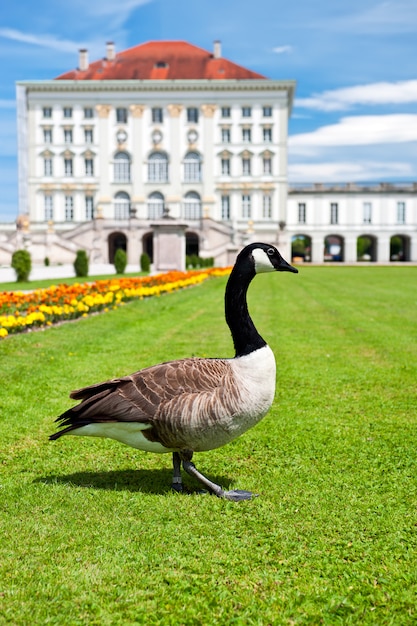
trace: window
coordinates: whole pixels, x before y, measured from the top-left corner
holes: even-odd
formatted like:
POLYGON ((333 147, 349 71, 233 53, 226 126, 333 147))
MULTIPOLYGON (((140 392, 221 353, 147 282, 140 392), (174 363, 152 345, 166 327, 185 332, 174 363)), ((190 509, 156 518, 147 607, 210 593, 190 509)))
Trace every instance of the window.
POLYGON ((45 195, 44 198, 44 217, 45 221, 50 221, 54 219, 53 197, 53 196, 49 195, 45 195))
POLYGON ((94 200, 92 196, 85 196, 85 218, 86 220, 90 220, 94 219, 94 200))
POLYGON ((85 175, 88 176, 93 176, 94 174, 94 162, 92 158, 85 158, 85 175))
POLYGON ((89 107, 85 107, 84 110, 84 118, 87 119, 91 119, 94 117, 94 113, 93 108, 89 107))
POLYGON ((228 195, 222 195, 221 198, 221 219, 224 220, 230 220, 230 196, 228 195))
POLYGON ((372 222, 372 203, 370 202, 364 202, 363 205, 363 223, 366 224, 371 224, 372 222))
POLYGON ((148 165, 148 182, 168 182, 168 159, 165 153, 158 152, 154 152, 149 156, 148 165))
POLYGON ((65 221, 73 221, 74 217, 74 203, 73 196, 67 195, 65 197, 65 221))
POLYGON ((156 107, 152 108, 152 122, 155 123, 162 123, 163 121, 163 109, 159 107, 156 107))
POLYGON ((73 159, 71 158, 65 158, 64 161, 64 175, 67 176, 72 176, 73 174, 73 159))
POLYGON ((73 142, 73 133, 72 129, 64 129, 64 142, 68 144, 73 142))
POLYGON ((272 129, 268 127, 269 128, 263 128, 263 141, 266 143, 271 143, 272 141, 272 129))
POLYGON ((115 155, 114 162, 114 182, 118 182, 121 183, 126 182, 130 182, 130 158, 128 154, 124 152, 119 152, 115 155))
POLYGON ((245 106, 243 107, 242 108, 242 117, 251 117, 251 107, 245 106))
POLYGON ((250 219, 251 217, 251 198, 250 194, 243 194, 242 197, 242 218, 245 219, 250 219))
POLYGON ((186 154, 184 161, 184 182, 201 182, 201 158, 199 154, 195 152, 190 152, 186 154))
POLYGON ((242 141, 246 143, 252 142, 251 141, 251 129, 249 128, 243 128, 242 131, 242 141))
POLYGON ((114 204, 114 211, 115 219, 119 220, 128 219, 130 214, 130 198, 128 194, 124 192, 119 192, 115 195, 114 204))
POLYGON ((187 122, 197 123, 199 115, 198 114, 198 108, 194 107, 191 107, 187 108, 187 122))
POLYGON ((231 139, 231 133, 229 128, 222 128, 221 131, 221 141, 224 143, 230 143, 231 139))
POLYGON ((402 201, 398 201, 400 202, 397 202, 397 224, 405 224, 406 222, 406 203, 402 201))
POLYGON ((48 128, 43 130, 44 142, 48 144, 51 144, 52 142, 52 129, 48 128))
POLYGON ((269 157, 263 157, 263 174, 267 175, 271 175, 272 173, 272 159, 269 157))
POLYGON ((272 117, 272 107, 270 106, 263 106, 263 117, 272 117))
POLYGON ((229 176, 230 174, 230 158, 222 158, 221 161, 221 174, 229 176))
POLYGON ((271 219, 272 217, 272 196, 269 194, 265 194, 263 195, 262 204, 262 217, 265 219, 271 219))
POLYGON ((196 220, 201 218, 201 200, 199 194, 195 192, 191 191, 186 194, 184 200, 184 219, 196 220))
POLYGON ((70 107, 64 107, 63 112, 64 118, 72 118, 72 108, 70 107))
POLYGON ((46 118, 52 118, 52 108, 50 107, 43 107, 42 112, 43 110, 43 117, 46 118))
POLYGON ((53 163, 52 158, 48 157, 44 159, 44 175, 47 176, 52 176, 53 174, 53 163))
POLYGON ((245 175, 250 175, 251 173, 251 159, 246 157, 242 158, 242 174, 245 175))
POLYGON ((301 224, 305 224, 306 222, 306 204, 304 203, 299 203, 298 206, 298 223, 301 224))
POLYGON ((116 119, 117 123, 127 123, 128 112, 126 108, 116 108, 116 119))
POLYGON ((85 143, 88 144, 92 144, 93 142, 93 129, 84 129, 84 133, 85 143))
POLYGON ((159 192, 155 192, 149 195, 147 206, 148 214, 148 219, 158 219, 163 216, 164 204, 164 196, 159 192))
POLYGON ((330 208, 330 224, 338 224, 338 204, 336 203, 331 203, 330 208))
POLYGON ((224 118, 230 118, 231 116, 231 108, 227 106, 223 106, 222 108, 221 106, 221 117, 224 118))

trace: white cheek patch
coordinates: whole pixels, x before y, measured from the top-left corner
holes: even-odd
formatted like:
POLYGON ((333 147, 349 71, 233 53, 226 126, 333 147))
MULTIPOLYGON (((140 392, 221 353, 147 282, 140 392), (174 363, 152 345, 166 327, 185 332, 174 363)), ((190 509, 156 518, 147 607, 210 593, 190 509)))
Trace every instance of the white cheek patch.
POLYGON ((254 259, 255 265, 255 270, 257 274, 262 273, 276 271, 272 264, 268 256, 262 248, 256 248, 252 251, 252 255, 254 259))

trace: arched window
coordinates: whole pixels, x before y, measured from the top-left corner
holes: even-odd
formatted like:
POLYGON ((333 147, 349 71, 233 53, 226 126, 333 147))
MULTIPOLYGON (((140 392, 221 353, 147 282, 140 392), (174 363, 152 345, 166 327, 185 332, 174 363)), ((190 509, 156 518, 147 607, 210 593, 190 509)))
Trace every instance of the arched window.
POLYGON ((338 235, 329 235, 325 237, 324 244, 324 261, 337 262, 344 262, 344 239, 338 235))
POLYGON ((129 195, 125 192, 119 192, 115 195, 114 202, 114 213, 115 219, 128 219, 130 214, 130 199, 129 195))
POLYGON ((184 202, 184 219, 195 220, 201 218, 201 200, 199 194, 195 192, 191 191, 185 195, 184 202))
POLYGON ((123 183, 130 182, 130 158, 128 154, 124 152, 117 152, 114 158, 114 182, 123 183))
POLYGON ((200 155, 196 152, 189 152, 185 155, 184 162, 184 182, 201 182, 201 159, 200 155))
POLYGON ((158 219, 162 217, 163 213, 164 203, 164 199, 163 195, 159 192, 155 192, 149 195, 147 206, 148 206, 148 219, 158 219))
POLYGON ((168 182, 168 159, 166 154, 162 152, 154 152, 150 154, 148 161, 148 182, 168 182))

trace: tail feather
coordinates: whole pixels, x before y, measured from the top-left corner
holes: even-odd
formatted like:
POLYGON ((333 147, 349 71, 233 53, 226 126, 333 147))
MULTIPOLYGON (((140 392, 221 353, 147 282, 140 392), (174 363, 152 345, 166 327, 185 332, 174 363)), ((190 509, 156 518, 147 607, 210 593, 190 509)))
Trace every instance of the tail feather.
POLYGON ((148 421, 146 416, 131 399, 123 395, 124 383, 130 383, 130 379, 116 379, 74 391, 69 396, 74 399, 81 400, 79 404, 67 410, 55 419, 63 429, 51 435, 49 439, 54 440, 74 430, 95 422, 124 421, 148 421))
POLYGON ((104 382, 99 383, 70 392, 70 398, 78 400, 85 400, 89 398, 93 398, 97 396, 100 392, 105 391, 109 391, 116 387, 121 383, 123 379, 119 378, 104 382))

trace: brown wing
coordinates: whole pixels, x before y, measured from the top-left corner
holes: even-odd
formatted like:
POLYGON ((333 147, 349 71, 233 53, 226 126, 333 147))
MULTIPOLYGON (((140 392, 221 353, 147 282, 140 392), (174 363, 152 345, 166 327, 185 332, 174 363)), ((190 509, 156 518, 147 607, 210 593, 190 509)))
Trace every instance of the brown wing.
POLYGON ((227 361, 220 359, 202 359, 194 358, 164 363, 136 372, 132 375, 100 383, 74 391, 69 397, 82 401, 78 405, 68 410, 56 419, 66 429, 55 434, 51 438, 57 438, 66 432, 93 422, 120 421, 134 421, 153 424, 164 420, 164 407, 169 407, 170 419, 174 413, 182 414, 190 399, 202 395, 206 398, 224 386, 224 381, 230 371, 227 361))

